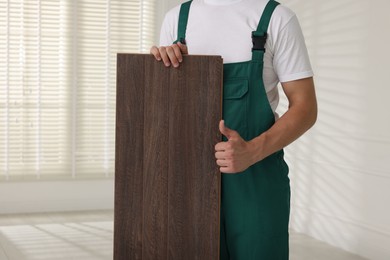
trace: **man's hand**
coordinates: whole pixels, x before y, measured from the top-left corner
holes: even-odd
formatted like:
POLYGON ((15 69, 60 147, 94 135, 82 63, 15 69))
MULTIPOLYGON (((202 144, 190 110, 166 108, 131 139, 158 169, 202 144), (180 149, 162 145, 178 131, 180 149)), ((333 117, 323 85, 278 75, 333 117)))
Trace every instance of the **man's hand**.
POLYGON ((243 171, 253 164, 253 156, 252 145, 241 138, 241 136, 235 131, 226 127, 223 120, 220 120, 219 126, 220 132, 229 140, 226 142, 221 142, 215 145, 215 158, 216 156, 218 166, 220 166, 220 171, 224 173, 238 173, 243 171))
POLYGON ((168 67, 172 64, 176 69, 182 61, 183 59, 182 54, 188 54, 188 51, 187 46, 179 42, 177 44, 173 44, 170 46, 163 46, 159 47, 153 46, 150 51, 158 61, 163 61, 166 67, 168 67))

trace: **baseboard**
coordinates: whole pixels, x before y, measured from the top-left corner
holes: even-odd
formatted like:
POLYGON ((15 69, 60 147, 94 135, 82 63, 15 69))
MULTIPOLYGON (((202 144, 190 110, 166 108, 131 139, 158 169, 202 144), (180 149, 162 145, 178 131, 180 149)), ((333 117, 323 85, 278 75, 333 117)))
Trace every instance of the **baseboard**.
POLYGON ((114 179, 104 179, 102 180, 83 180, 61 181, 20 182, 4 182, 0 183, 0 214, 51 212, 66 211, 99 210, 114 209, 114 179))

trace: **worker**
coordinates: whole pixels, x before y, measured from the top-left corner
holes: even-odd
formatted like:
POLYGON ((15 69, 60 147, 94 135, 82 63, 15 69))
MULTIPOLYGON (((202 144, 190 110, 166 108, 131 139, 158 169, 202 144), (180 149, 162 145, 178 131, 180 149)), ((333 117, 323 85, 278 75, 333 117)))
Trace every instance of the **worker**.
POLYGON ((220 132, 224 137, 215 147, 215 160, 222 174, 221 183, 220 260, 286 260, 289 256, 289 235, 288 230, 290 210, 290 186, 287 167, 282 149, 294 141, 314 125, 317 115, 317 105, 311 64, 302 31, 296 15, 288 8, 273 0, 193 0, 173 8, 166 15, 162 25, 159 47, 153 46, 150 51, 154 56, 166 66, 178 67, 183 60, 184 54, 221 55, 224 63, 223 76, 223 119, 219 123, 220 132), (289 102, 288 110, 281 117, 275 112, 279 102, 278 85, 279 81, 289 102))

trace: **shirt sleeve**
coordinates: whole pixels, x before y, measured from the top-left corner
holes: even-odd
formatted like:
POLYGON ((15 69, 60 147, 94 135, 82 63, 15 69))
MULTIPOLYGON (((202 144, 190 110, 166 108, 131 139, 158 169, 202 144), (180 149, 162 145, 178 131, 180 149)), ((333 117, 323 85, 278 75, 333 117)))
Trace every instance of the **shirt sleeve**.
POLYGON ((311 77, 314 75, 311 65, 305 41, 299 22, 296 16, 294 14, 284 27, 279 31, 278 36, 274 43, 274 50, 273 65, 280 82, 286 82, 311 77))

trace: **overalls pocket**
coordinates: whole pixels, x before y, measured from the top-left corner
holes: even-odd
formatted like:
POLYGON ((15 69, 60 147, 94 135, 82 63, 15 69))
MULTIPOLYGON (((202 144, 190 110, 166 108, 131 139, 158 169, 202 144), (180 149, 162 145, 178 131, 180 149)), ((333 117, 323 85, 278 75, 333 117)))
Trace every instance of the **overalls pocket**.
POLYGON ((247 127, 247 113, 248 93, 249 83, 247 78, 243 78, 226 79, 224 83, 223 94, 223 118, 225 121, 225 125, 229 128, 235 130, 244 138, 246 137, 247 127))

